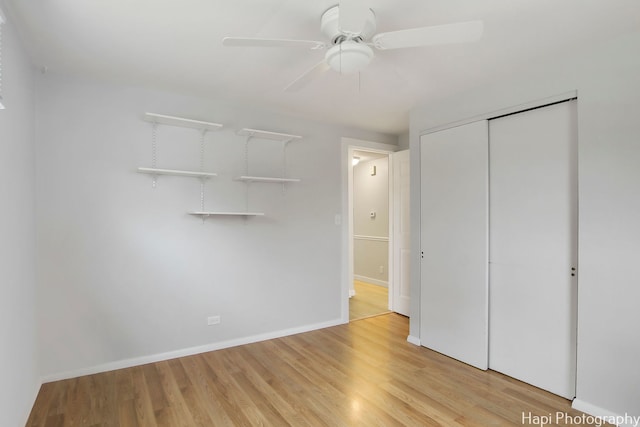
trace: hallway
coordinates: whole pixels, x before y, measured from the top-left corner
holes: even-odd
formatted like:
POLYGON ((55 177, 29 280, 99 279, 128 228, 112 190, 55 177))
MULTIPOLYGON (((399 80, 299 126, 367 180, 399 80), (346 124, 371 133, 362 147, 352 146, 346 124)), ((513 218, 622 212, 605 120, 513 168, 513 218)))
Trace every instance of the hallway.
POLYGON ((388 297, 388 288, 368 283, 362 281, 354 280, 355 295, 349 301, 350 321, 357 320, 385 313, 389 312, 388 297))

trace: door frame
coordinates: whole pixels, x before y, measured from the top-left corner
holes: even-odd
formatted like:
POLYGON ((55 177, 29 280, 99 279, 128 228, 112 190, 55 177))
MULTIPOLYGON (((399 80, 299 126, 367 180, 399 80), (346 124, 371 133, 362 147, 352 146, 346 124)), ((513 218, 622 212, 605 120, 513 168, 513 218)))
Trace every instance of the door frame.
MULTIPOLYGON (((336 225, 342 225, 342 262, 341 305, 341 319, 343 323, 349 323, 349 301, 351 288, 354 278, 353 234, 354 229, 353 222, 353 174, 352 159, 354 151, 367 151, 386 155, 390 158, 391 153, 399 151, 400 147, 393 145, 343 137, 342 142, 342 213, 335 218, 336 225)), ((389 263, 388 272, 389 292, 391 296, 394 269, 392 251, 388 251, 389 263)), ((392 204, 389 202, 389 240, 388 247, 391 248, 393 244, 393 213, 392 204)), ((391 202, 393 194, 393 186, 392 165, 389 158, 389 196, 391 202)))

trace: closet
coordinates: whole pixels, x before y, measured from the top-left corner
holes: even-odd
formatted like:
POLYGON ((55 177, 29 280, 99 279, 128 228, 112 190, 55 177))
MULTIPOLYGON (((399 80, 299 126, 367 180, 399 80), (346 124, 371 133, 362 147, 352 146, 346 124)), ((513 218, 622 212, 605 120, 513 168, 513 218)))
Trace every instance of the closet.
POLYGON ((425 346, 482 369, 490 368, 567 398, 575 397, 577 298, 577 146, 576 101, 572 100, 423 135, 421 139, 421 342, 425 346))

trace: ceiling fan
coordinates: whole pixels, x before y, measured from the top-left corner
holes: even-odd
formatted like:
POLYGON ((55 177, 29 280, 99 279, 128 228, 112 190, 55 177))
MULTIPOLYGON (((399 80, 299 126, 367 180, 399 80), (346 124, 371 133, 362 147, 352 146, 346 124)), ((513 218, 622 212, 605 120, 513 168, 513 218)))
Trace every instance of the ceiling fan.
POLYGON ((374 11, 368 7, 366 0, 341 0, 339 4, 325 11, 321 17, 320 30, 328 38, 328 42, 308 40, 228 37, 223 38, 223 46, 230 47, 297 47, 315 50, 326 50, 324 59, 319 63, 307 71, 286 87, 284 91, 297 91, 314 79, 330 69, 346 74, 357 72, 365 68, 374 57, 374 49, 383 50, 477 41, 483 35, 483 21, 473 21, 409 29, 375 34, 376 28, 376 17, 374 11))

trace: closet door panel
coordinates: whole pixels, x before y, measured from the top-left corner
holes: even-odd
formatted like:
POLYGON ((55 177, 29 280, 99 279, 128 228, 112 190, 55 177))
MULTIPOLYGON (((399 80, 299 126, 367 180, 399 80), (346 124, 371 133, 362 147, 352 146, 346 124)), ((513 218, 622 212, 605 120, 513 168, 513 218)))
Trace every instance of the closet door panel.
POLYGON ((421 341, 422 345, 481 369, 487 369, 488 335, 488 298, 487 294, 488 240, 488 129, 486 120, 421 136, 421 341))
POLYGON ((490 223, 489 227, 490 255, 490 305, 489 364, 490 368, 568 398, 575 397, 577 275, 571 268, 577 268, 577 162, 576 110, 575 100, 492 120, 489 125, 490 143, 490 223))

